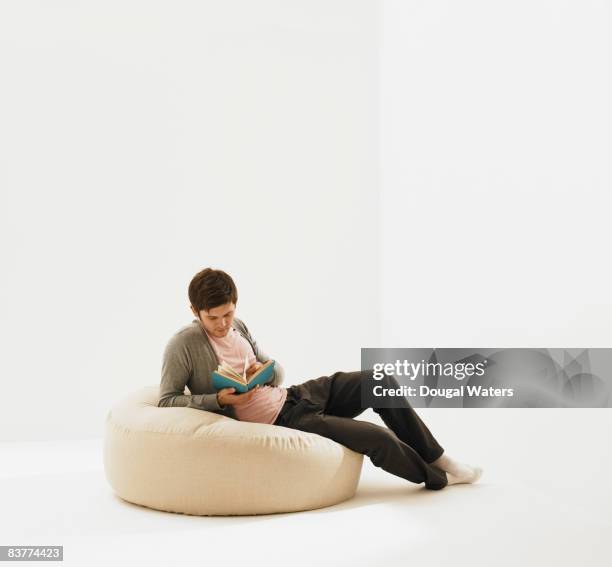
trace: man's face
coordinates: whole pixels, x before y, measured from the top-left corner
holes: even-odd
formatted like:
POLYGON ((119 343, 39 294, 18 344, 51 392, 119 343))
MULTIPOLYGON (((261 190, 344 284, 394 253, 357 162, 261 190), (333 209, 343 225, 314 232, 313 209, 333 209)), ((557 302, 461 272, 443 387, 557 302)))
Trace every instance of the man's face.
POLYGON ((191 306, 192 312, 199 318, 202 325, 209 334, 214 337, 221 338, 226 336, 232 324, 235 312, 236 305, 233 303, 228 303, 223 305, 212 308, 208 311, 202 310, 199 313, 191 306))

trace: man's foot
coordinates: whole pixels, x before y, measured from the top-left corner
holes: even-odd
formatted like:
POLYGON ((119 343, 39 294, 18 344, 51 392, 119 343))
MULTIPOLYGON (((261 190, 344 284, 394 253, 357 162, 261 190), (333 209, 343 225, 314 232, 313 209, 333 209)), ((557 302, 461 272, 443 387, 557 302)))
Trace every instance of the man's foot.
POLYGON ((465 469, 462 470, 461 474, 456 475, 449 472, 447 472, 448 485, 458 484, 465 483, 476 483, 481 477, 484 470, 480 467, 472 467, 468 465, 464 465, 465 469))
POLYGON ((483 473, 483 469, 477 466, 473 466, 453 460, 445 454, 444 454, 431 464, 444 471, 447 473, 448 485, 467 483, 475 483, 480 479, 483 473))

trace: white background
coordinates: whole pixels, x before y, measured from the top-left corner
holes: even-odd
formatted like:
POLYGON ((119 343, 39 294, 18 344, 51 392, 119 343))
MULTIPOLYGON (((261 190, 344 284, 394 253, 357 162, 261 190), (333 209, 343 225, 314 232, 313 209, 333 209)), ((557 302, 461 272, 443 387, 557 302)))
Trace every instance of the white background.
POLYGON ((239 287, 238 311, 264 349, 286 366, 288 384, 358 366, 361 346, 610 347, 612 304, 608 251, 610 239, 610 13, 606 2, 378 2, 332 1, 118 2, 4 2, 0 4, 0 377, 2 381, 1 441, 75 439, 102 436, 107 409, 129 391, 158 382, 162 350, 170 336, 189 320, 187 284, 197 271, 209 265, 229 271, 239 287))
POLYGON ((380 312, 377 141, 378 3, 312 1, 120 2, 3 2, 0 6, 0 113, 2 279, 0 292, 2 408, 0 415, 1 440, 84 438, 102 435, 106 411, 125 394, 142 386, 159 383, 162 350, 172 334, 192 320, 186 292, 194 273, 208 266, 226 270, 235 279, 239 293, 238 312, 263 348, 285 366, 288 384, 341 370, 359 369, 361 348, 377 341, 380 312))
POLYGON ((387 346, 436 347, 612 347, 612 276, 610 261, 612 195, 611 176, 610 2, 600 1, 472 1, 385 2, 381 63, 381 147, 382 181, 381 230, 383 343, 387 346))

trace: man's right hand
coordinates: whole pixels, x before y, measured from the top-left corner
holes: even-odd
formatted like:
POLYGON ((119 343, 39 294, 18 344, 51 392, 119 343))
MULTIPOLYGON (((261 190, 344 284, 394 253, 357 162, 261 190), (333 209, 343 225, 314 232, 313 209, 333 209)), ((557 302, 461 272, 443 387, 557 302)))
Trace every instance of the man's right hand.
POLYGON ((235 406, 243 404, 247 402, 251 399, 255 391, 261 386, 257 384, 257 386, 248 392, 239 394, 235 394, 235 388, 226 388, 219 390, 217 394, 217 398, 218 402, 221 407, 228 405, 235 406))

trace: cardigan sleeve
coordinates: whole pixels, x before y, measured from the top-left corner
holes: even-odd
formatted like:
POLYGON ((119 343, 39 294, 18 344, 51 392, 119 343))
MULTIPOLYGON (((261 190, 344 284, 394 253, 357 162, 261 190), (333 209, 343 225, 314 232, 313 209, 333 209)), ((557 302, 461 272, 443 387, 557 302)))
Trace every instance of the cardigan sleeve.
POLYGON ((223 407, 218 404, 217 393, 189 395, 183 394, 192 372, 192 366, 188 350, 179 337, 173 337, 165 348, 162 361, 160 392, 158 407, 187 407, 210 411, 223 411, 223 407))

